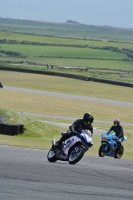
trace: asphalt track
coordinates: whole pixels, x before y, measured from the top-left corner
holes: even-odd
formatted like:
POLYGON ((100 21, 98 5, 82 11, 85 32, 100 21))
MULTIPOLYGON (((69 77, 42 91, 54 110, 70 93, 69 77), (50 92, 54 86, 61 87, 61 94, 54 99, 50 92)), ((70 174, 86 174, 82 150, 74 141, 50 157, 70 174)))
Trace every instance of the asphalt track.
MULTIPOLYGON (((120 160, 112 158, 106 158, 92 157, 84 156, 82 160, 75 165, 71 165, 66 162, 57 161, 56 163, 49 163, 47 160, 47 151, 28 149, 19 148, 4 146, 0 146, 0 200, 23 200, 21 199, 30 200, 52 200, 56 199, 63 200, 73 199, 74 200, 78 199, 87 200, 133 200, 133 161, 124 160, 120 160)), ((60 98, 64 98, 61 93, 52 93, 40 91, 30 90, 3 86, 5 87, 3 89, 10 91, 33 93, 37 93, 41 95, 56 95, 59 97, 60 98), (62 96, 60 97, 58 96, 58 94, 62 96)), ((107 100, 94 98, 95 101, 110 104, 117 105, 117 103, 122 106, 132 107, 133 103, 107 100)), ((78 99, 78 95, 67 95, 68 98, 74 98, 78 99)), ((89 101, 93 101, 93 97, 87 100, 89 101)), ((24 113, 27 114, 32 115, 35 113, 24 113)), ((133 126, 131 123, 129 125, 133 126)))
POLYGON ((66 200, 71 199, 75 200, 79 199, 84 200, 133 200, 133 161, 118 160, 113 158, 107 158, 91 157, 85 156, 75 165, 71 165, 66 162, 58 161, 54 163, 47 162, 47 151, 36 150, 19 148, 4 146, 0 146, 0 200, 56 200, 54 199, 62 200, 66 200))

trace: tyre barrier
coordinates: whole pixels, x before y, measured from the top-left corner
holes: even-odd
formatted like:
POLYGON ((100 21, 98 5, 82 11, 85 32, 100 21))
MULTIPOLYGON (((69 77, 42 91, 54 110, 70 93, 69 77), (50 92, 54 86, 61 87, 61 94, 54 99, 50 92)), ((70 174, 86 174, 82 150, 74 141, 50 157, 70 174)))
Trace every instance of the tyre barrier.
POLYGON ((93 81, 96 82, 105 83, 115 85, 124 86, 129 87, 133 87, 133 84, 131 83, 118 81, 106 79, 98 78, 93 78, 93 81))
POLYGON ((24 133, 25 127, 24 129, 24 125, 20 124, 19 126, 20 126, 19 132, 20 134, 24 133))
POLYGON ((3 85, 1 81, 0 84, 0 88, 3 88, 3 85))
POLYGON ((9 124, 5 124, 4 127, 4 134, 8 135, 12 135, 12 125, 9 124))
POLYGON ((0 133, 4 133, 4 124, 2 123, 0 123, 0 133))
POLYGON ((14 135, 23 134, 25 129, 24 126, 25 125, 20 124, 22 125, 18 124, 5 124, 1 123, 0 126, 0 133, 2 134, 14 136, 14 135))

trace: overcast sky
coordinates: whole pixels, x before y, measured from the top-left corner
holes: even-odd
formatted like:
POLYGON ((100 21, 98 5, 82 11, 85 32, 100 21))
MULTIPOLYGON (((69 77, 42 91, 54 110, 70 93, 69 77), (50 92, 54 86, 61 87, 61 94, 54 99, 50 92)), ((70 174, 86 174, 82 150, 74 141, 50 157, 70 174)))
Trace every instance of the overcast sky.
POLYGON ((103 26, 105 25, 117 27, 128 28, 133 28, 133 0, 0 0, 0 17, 7 18, 24 19, 37 20, 51 22, 65 22, 68 20, 73 20, 84 24, 93 25, 99 25, 103 26))

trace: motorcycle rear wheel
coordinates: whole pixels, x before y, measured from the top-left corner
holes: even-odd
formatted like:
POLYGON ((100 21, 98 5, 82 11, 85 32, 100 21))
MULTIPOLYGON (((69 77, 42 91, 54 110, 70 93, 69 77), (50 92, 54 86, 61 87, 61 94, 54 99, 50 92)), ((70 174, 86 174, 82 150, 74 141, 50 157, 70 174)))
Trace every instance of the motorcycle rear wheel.
POLYGON ((99 149, 99 157, 105 157, 106 156, 106 152, 104 150, 105 144, 102 144, 99 149))
POLYGON ((55 153, 53 149, 50 149, 47 155, 47 158, 49 162, 56 162, 57 160, 55 153))
POLYGON ((79 161, 80 161, 83 156, 84 156, 85 150, 84 148, 80 146, 79 151, 75 153, 75 148, 71 150, 73 151, 70 151, 68 158, 69 165, 70 164, 75 164, 79 161))
POLYGON ((124 152, 124 148, 121 144, 120 150, 119 148, 116 154, 116 156, 114 156, 114 158, 119 159, 121 158, 124 152))

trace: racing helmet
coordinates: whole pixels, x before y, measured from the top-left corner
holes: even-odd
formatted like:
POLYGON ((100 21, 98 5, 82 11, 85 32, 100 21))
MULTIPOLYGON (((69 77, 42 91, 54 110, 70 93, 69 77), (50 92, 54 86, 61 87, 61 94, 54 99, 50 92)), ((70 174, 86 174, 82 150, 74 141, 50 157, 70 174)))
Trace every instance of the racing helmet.
POLYGON ((92 124, 92 123, 94 119, 93 115, 90 113, 85 113, 83 117, 84 122, 87 124, 92 124))
POLYGON ((114 122, 114 126, 120 125, 120 120, 119 119, 115 119, 114 122))

